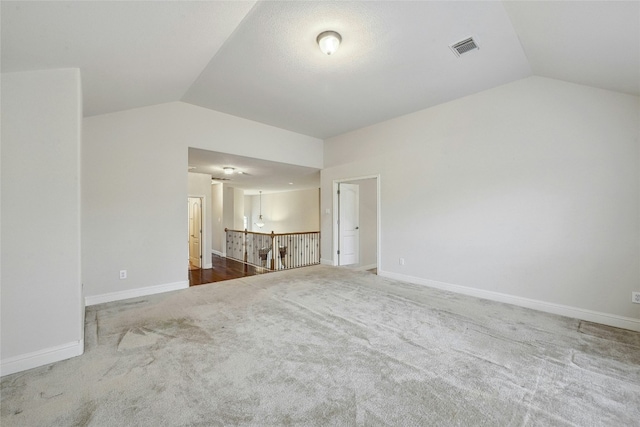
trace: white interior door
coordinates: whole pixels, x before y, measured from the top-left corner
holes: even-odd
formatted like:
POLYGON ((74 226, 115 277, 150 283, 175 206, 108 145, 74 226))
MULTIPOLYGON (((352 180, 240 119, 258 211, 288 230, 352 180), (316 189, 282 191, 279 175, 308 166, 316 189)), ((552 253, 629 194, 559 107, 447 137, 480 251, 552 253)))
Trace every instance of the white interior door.
POLYGON ((202 213, 202 202, 201 198, 189 198, 189 260, 191 265, 198 268, 201 268, 202 255, 201 246, 202 222, 201 223, 202 213))
POLYGON ((339 230, 339 255, 338 253, 339 266, 359 264, 359 185, 353 184, 339 183, 339 222, 338 226, 339 230))

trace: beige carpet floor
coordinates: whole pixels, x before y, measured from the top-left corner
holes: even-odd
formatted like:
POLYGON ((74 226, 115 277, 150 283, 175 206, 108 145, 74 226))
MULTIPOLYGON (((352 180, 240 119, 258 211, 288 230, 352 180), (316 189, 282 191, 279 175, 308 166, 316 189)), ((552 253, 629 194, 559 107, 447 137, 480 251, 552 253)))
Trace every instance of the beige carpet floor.
POLYGON ((408 426, 629 426, 640 425, 640 334, 399 282, 366 273, 323 266, 313 267, 245 278, 158 295, 88 307, 86 321, 86 351, 83 356, 1 378, 1 426, 221 426, 225 425, 408 426))

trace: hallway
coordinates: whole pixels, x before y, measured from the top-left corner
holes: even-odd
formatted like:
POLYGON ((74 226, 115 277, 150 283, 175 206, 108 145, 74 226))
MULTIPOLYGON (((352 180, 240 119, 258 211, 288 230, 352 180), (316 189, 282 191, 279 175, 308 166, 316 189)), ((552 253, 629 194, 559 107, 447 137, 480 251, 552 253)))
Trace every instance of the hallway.
POLYGON ((269 270, 258 267, 227 258, 216 255, 212 255, 212 262, 213 268, 209 269, 189 269, 189 286, 194 286, 245 277, 269 272, 269 270))

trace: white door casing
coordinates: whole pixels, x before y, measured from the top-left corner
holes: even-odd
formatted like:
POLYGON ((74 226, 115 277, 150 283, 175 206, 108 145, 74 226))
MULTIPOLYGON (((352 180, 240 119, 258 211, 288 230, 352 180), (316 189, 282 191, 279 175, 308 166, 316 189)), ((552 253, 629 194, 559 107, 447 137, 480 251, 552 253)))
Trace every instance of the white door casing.
POLYGON ((339 231, 339 251, 338 258, 340 266, 358 264, 359 258, 359 185, 355 184, 339 183, 338 187, 339 213, 338 227, 339 231))

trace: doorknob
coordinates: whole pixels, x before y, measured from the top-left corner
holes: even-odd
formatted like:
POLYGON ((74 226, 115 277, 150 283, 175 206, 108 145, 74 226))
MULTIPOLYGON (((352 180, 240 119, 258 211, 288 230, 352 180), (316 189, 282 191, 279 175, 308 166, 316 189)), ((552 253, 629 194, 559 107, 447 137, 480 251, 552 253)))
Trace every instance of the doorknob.
POLYGON ((358 230, 360 228, 356 226, 355 229, 358 230))

